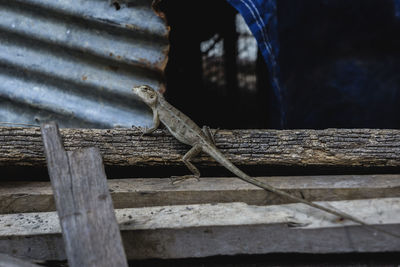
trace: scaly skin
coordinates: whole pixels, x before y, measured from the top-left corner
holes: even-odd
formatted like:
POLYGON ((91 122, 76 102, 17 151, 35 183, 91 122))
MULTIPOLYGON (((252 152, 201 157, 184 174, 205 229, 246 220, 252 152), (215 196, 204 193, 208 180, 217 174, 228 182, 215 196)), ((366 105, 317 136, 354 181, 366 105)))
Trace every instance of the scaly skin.
POLYGON ((238 177, 243 180, 249 183, 257 186, 265 190, 287 198, 296 202, 299 202, 334 215, 354 222, 384 233, 400 238, 400 235, 394 234, 367 224, 361 220, 343 212, 331 209, 289 194, 270 185, 259 181, 249 176, 243 172, 224 156, 214 144, 212 136, 207 127, 202 129, 188 117, 170 104, 164 99, 162 95, 147 85, 132 88, 135 94, 153 110, 153 120, 154 126, 145 130, 143 134, 149 134, 156 130, 161 122, 166 126, 173 136, 181 142, 193 147, 183 156, 183 161, 189 169, 193 172, 194 176, 198 178, 201 174, 198 170, 189 160, 202 152, 206 153, 238 177))

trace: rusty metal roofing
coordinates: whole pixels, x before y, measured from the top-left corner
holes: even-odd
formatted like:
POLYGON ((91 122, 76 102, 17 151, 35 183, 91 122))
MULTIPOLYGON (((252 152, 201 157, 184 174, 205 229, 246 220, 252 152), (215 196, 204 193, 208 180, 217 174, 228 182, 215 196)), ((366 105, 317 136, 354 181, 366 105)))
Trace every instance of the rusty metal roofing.
POLYGON ((168 46, 168 28, 164 20, 158 16, 152 8, 152 0, 125 1, 120 5, 110 5, 110 1, 86 0, 13 0, 0 2, 0 122, 10 122, 36 124, 41 121, 56 120, 61 127, 78 127, 105 128, 139 126, 148 125, 151 121, 151 113, 131 94, 131 88, 136 85, 147 84, 164 91, 163 73, 167 60, 168 46))

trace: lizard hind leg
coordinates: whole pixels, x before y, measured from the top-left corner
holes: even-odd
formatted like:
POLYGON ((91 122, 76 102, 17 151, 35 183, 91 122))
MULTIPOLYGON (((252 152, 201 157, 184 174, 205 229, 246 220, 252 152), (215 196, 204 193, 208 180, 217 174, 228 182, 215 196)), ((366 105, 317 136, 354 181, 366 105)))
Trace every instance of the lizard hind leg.
POLYGON ((198 168, 191 163, 190 160, 202 152, 202 147, 199 145, 195 145, 183 156, 182 161, 193 174, 189 175, 179 176, 172 176, 171 179, 173 184, 186 180, 186 179, 195 178, 199 181, 200 173, 198 169, 198 168))
POLYGON ((214 131, 213 133, 209 126, 203 126, 202 130, 205 135, 206 135, 210 142, 211 141, 215 146, 215 137, 216 133, 220 130, 218 129, 214 130, 214 131))

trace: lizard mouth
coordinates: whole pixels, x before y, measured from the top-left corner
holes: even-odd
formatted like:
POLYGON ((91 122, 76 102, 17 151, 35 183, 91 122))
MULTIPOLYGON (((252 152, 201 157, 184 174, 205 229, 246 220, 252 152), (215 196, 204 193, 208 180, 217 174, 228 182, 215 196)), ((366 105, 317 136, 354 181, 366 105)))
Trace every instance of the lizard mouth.
POLYGON ((133 87, 132 90, 134 93, 137 93, 138 89, 138 87, 133 87))

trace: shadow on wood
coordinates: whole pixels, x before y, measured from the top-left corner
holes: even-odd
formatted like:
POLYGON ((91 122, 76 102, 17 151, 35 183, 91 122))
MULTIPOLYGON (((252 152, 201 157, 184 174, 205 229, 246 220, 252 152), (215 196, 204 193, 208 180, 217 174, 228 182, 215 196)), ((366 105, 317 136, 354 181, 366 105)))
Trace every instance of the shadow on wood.
POLYGON ((39 265, 34 264, 30 262, 17 258, 10 256, 9 255, 0 253, 0 267, 39 267, 39 265))

